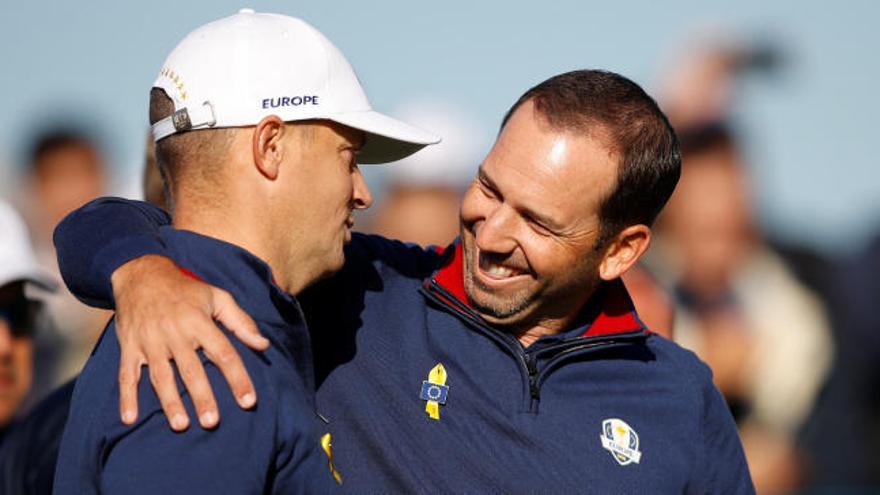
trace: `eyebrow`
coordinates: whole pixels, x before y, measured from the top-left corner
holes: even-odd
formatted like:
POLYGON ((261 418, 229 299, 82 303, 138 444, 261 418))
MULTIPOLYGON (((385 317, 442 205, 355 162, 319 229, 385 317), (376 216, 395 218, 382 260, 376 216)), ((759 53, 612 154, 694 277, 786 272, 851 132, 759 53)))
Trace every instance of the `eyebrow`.
POLYGON ((365 133, 359 133, 353 140, 344 136, 344 141, 338 146, 340 151, 351 149, 357 155, 365 147, 368 137, 365 133))
MULTIPOLYGON (((551 218, 541 214, 526 206, 520 205, 515 205, 514 208, 526 217, 534 221, 552 231, 557 232, 562 228, 551 218)), ((496 183, 484 170, 482 166, 478 170, 478 178, 493 190, 497 192, 501 197, 501 193, 496 183)))
POLYGON ((484 170, 481 165, 478 170, 478 177, 480 181, 485 183, 491 188, 496 191, 498 191, 497 185, 489 176, 484 170))

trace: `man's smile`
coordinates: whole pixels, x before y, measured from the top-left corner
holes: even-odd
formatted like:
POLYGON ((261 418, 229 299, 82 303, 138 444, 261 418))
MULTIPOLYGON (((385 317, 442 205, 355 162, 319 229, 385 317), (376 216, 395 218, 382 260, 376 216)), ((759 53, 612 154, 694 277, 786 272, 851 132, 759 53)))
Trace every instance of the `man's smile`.
POLYGON ((507 260, 501 261, 498 256, 478 251, 477 259, 478 275, 485 286, 498 286, 500 282, 504 285, 516 282, 530 276, 530 272, 527 267, 520 266, 507 260))

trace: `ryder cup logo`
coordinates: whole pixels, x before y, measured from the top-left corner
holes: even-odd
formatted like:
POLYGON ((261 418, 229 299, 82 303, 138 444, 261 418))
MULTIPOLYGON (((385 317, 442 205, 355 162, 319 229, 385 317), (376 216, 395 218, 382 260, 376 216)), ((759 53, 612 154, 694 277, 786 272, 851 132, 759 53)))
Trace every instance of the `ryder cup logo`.
POLYGON ((611 453, 613 458, 621 465, 626 465, 634 462, 638 464, 640 460, 641 454, 639 450, 639 439, 637 434, 627 423, 620 419, 614 418, 603 420, 602 427, 602 432, 600 439, 603 447, 611 453))

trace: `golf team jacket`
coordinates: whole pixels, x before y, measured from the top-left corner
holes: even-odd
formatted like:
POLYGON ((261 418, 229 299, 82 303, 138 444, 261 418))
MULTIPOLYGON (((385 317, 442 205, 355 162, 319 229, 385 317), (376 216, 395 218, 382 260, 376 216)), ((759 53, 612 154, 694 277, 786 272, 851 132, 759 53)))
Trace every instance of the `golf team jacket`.
POLYGON ((160 229, 156 238, 165 246, 165 252, 185 273, 231 292, 272 344, 265 352, 257 353, 238 343, 234 343, 253 381, 260 404, 251 410, 240 409, 217 367, 205 364, 206 373, 216 394, 222 425, 213 431, 199 428, 189 395, 183 394, 187 410, 194 423, 184 432, 171 431, 145 369, 139 384, 139 418, 132 426, 122 424, 118 415, 119 394, 117 382, 120 348, 116 334, 115 318, 107 327, 75 385, 66 426, 59 450, 53 494, 125 493, 130 494, 189 493, 283 494, 294 493, 334 493, 338 488, 322 444, 327 425, 315 414, 313 370, 308 329, 298 302, 273 283, 271 271, 264 262, 237 246, 201 235, 165 226, 160 229))
MULTIPOLYGON (((333 464, 342 477, 345 492, 652 493, 754 493, 736 427, 707 367, 690 352, 649 331, 638 318, 622 281, 603 283, 586 304, 571 328, 557 335, 545 336, 524 349, 515 337, 487 323, 469 303, 463 287, 461 246, 456 242, 444 250, 425 249, 375 236, 355 234, 346 251, 346 263, 341 271, 298 297, 311 329, 317 391, 317 407, 333 436, 333 464)), ((62 274, 75 295, 92 305, 113 306, 109 275, 125 261, 146 253, 169 254, 155 230, 170 221, 164 212, 144 203, 108 198, 92 202, 65 219, 55 233, 62 274)))

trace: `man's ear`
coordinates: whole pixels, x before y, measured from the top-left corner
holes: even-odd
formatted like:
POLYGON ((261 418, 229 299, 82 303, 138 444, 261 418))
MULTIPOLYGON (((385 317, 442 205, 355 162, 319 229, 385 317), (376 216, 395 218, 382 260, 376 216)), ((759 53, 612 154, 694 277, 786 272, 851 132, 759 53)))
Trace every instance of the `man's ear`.
POLYGON ((648 249, 651 239, 651 229, 643 224, 637 224, 625 228, 613 238, 606 248, 604 255, 599 267, 599 275, 602 280, 608 281, 618 278, 631 268, 648 249))
POLYGON ((256 126, 253 133, 253 140, 252 145, 254 162, 257 168, 266 178, 273 180, 277 178, 284 155, 285 150, 282 138, 286 131, 284 122, 277 115, 271 115, 262 119, 256 126))

